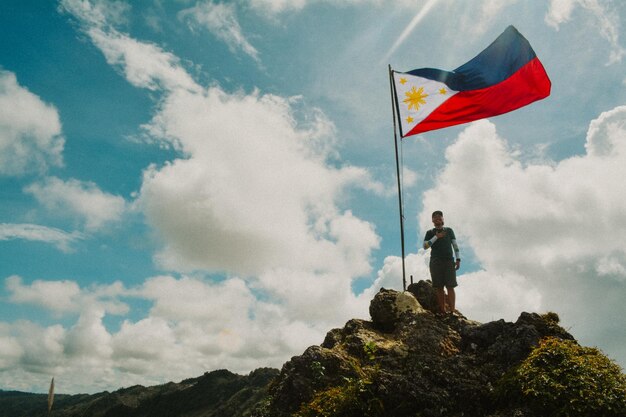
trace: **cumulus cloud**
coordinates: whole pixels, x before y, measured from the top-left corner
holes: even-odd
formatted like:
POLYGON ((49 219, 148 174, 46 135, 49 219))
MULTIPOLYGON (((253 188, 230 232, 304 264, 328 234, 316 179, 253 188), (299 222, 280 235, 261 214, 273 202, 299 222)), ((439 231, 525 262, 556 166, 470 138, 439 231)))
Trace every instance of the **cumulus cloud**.
POLYGON ((232 52, 241 50, 258 62, 260 61, 258 52, 249 42, 244 35, 238 21, 234 4, 220 3, 215 3, 211 1, 206 1, 197 5, 179 12, 179 18, 187 22, 192 29, 198 26, 206 28, 215 36, 226 43, 232 52))
POLYGON ((45 172, 51 166, 61 166, 63 162, 62 153, 64 146, 64 139, 61 133, 61 125, 58 112, 54 106, 44 102, 36 95, 18 84, 17 79, 14 73, 0 69, 0 175, 17 176, 29 173, 45 172))
POLYGON ((98 16, 75 7, 78 3, 68 0, 62 3, 83 22, 84 29, 113 65, 120 67, 128 81, 139 87, 161 90, 164 94, 159 111, 145 128, 148 134, 181 150, 187 158, 175 160, 160 168, 152 167, 146 170, 137 206, 145 212, 148 220, 164 240, 165 248, 157 257, 162 266, 178 270, 201 269, 261 274, 273 268, 282 268, 326 271, 331 267, 335 272, 346 269, 340 254, 347 237, 337 233, 337 223, 349 218, 352 223, 361 223, 368 245, 360 245, 361 254, 353 253, 351 258, 360 262, 379 244, 372 226, 337 208, 337 203, 346 187, 358 185, 374 190, 366 170, 348 166, 336 168, 327 162, 334 151, 322 142, 333 141, 331 123, 317 110, 310 111, 306 123, 295 120, 291 99, 255 92, 249 95, 226 93, 217 86, 202 90, 180 65, 176 57, 163 51, 159 47, 134 40, 103 23, 98 16))
MULTIPOLYGON (((371 272, 370 254, 381 243, 373 225, 341 207, 351 188, 359 187, 382 193, 381 185, 372 183, 369 171, 336 160, 334 125, 318 110, 295 112, 299 99, 255 92, 230 94, 215 86, 206 89, 196 84, 175 57, 158 47, 135 40, 111 27, 97 8, 76 0, 64 0, 61 5, 80 20, 82 29, 133 85, 162 93, 153 119, 143 127, 149 136, 179 149, 181 158, 146 169, 135 204, 164 243, 156 259, 162 266, 180 272, 193 271, 194 276, 156 276, 135 287, 78 288, 70 282, 34 282, 26 285, 18 276, 6 280, 11 302, 39 306, 61 315, 79 314, 76 323, 53 328, 54 342, 45 346, 56 359, 56 375, 78 376, 71 383, 78 387, 89 378, 93 389, 180 379, 221 367, 243 373, 260 366, 279 366, 289 357, 322 340, 325 332, 353 317, 365 316, 368 301, 354 296, 351 287, 353 280, 371 272), (125 318, 116 332, 103 325, 108 315, 128 313, 126 299, 142 300, 149 305, 148 313, 125 318), (220 283, 203 278, 206 271, 224 271, 225 277, 220 283), (42 295, 47 289, 59 293, 58 300, 46 303, 42 295)), ((115 218, 80 206, 100 198, 119 208, 122 202, 85 183, 48 178, 27 188, 45 205, 69 207, 96 228, 115 218)), ((25 369, 27 345, 23 329, 44 329, 32 323, 13 323, 7 336, 13 345, 5 360, 16 362, 25 381, 34 379, 25 369)))
POLYGON ((153 44, 138 41, 113 29, 104 30, 97 27, 92 27, 87 31, 95 45, 100 48, 109 64, 122 69, 127 80, 135 86, 154 90, 163 88, 169 90, 179 88, 183 88, 196 91, 198 87, 190 76, 182 67, 179 58, 153 44))
POLYGON ((36 281, 30 286, 24 286, 20 277, 16 276, 12 276, 5 280, 6 288, 10 293, 10 301, 14 303, 24 303, 35 304, 57 312, 74 311, 76 307, 74 304, 78 295, 80 294, 80 288, 75 282, 69 281, 36 281))
POLYGON ((515 321, 523 311, 538 312, 545 310, 547 306, 542 303, 542 291, 536 287, 530 279, 515 272, 495 272, 481 270, 479 271, 460 275, 459 280, 461 286, 460 291, 462 295, 458 305, 459 309, 473 319, 485 322, 502 319, 510 321, 515 321))
POLYGON ((26 192, 33 195, 36 199, 48 209, 62 215, 81 218, 87 231, 97 230, 113 222, 119 221, 126 209, 126 202, 122 197, 109 194, 102 191, 93 182, 83 182, 73 179, 65 181, 55 177, 48 177, 41 181, 30 185, 25 188, 26 192))
POLYGON ((66 232, 59 229, 33 224, 22 224, 0 223, 0 241, 5 240, 20 239, 39 242, 49 243, 55 246, 60 250, 64 252, 70 252, 74 243, 84 237, 80 232, 66 232))
POLYGON ((119 282, 102 286, 94 286, 88 289, 81 289, 76 282, 70 280, 54 281, 36 280, 25 286, 21 277, 15 275, 5 279, 5 287, 9 294, 9 301, 16 304, 29 304, 53 312, 56 316, 71 313, 75 314, 88 310, 100 311, 113 314, 123 314, 128 312, 128 307, 123 303, 119 301, 119 296, 123 295, 126 291, 123 285, 119 282))
POLYGON ((91 2, 87 0, 60 0, 60 9, 74 16, 79 22, 85 32, 97 47, 101 49, 108 63, 121 70, 128 81, 135 86, 152 90, 163 89, 169 90, 179 88, 194 90, 199 88, 192 78, 181 65, 180 59, 171 53, 164 51, 156 45, 150 43, 138 41, 117 30, 113 25, 117 23, 115 19, 111 20, 111 16, 118 16, 120 7, 108 2, 91 2))
MULTIPOLYGON (((457 308, 469 318, 483 322, 501 319, 512 321, 516 320, 521 311, 539 311, 543 308, 541 293, 538 288, 534 287, 531 281, 522 275, 509 271, 493 273, 483 270, 458 275, 458 280, 460 285, 457 303, 457 308)), ((402 262, 400 257, 394 256, 388 256, 384 261, 383 267, 379 270, 373 285, 365 290, 358 298, 365 304, 369 302, 381 288, 402 290, 402 262)), ((430 253, 421 249, 416 253, 408 254, 405 259, 407 286, 412 282, 430 279, 429 265, 430 253)))
POLYGON ((159 257, 162 264, 175 269, 192 267, 252 274, 279 267, 326 270, 330 267, 343 269, 344 260, 335 249, 344 238, 337 227, 338 221, 350 218, 354 224, 361 222, 368 247, 364 256, 379 244, 371 226, 336 207, 342 191, 348 186, 360 183, 366 172, 353 167, 333 168, 326 164, 327 151, 316 146, 318 136, 328 134, 327 120, 321 119, 314 125, 303 128, 294 120, 288 100, 272 95, 229 95, 218 88, 211 88, 203 95, 180 91, 169 94, 148 128, 152 134, 166 140, 175 140, 189 157, 177 160, 159 169, 153 167, 145 172, 139 202, 151 224, 160 232, 168 245, 159 257))
MULTIPOLYGON (((489 309, 503 309, 510 312, 510 306, 532 310, 556 310, 582 341, 597 343, 622 362, 626 359, 625 340, 613 321, 604 319, 618 312, 626 313, 623 304, 615 294, 624 292, 626 264, 625 237, 615 231, 626 227, 625 184, 610 179, 625 176, 626 148, 626 105, 602 114, 589 125, 585 155, 572 157, 553 164, 524 163, 497 133, 494 125, 487 121, 476 122, 463 131, 456 142, 446 150, 447 163, 432 189, 424 193, 424 209, 418 218, 424 231, 430 226, 430 214, 434 209, 443 208, 460 241, 471 248, 484 270, 460 278, 462 285, 467 277, 468 293, 460 289, 459 304, 471 316, 489 316, 489 309)), ((492 311, 493 316, 499 316, 501 311, 492 311)))
MULTIPOLYGON (((360 296, 363 302, 369 302, 381 288, 403 290, 402 273, 402 262, 401 257, 393 256, 389 256, 385 258, 382 268, 377 272, 377 276, 372 286, 366 289, 360 296)), ((409 285, 412 275, 414 282, 425 280, 430 278, 428 265, 429 259, 429 254, 421 249, 418 253, 407 254, 405 258, 406 284, 409 285)))
MULTIPOLYGON (((319 338, 323 332, 320 322, 336 326, 341 318, 351 317, 360 306, 351 293, 350 280, 370 272, 370 253, 380 242, 372 225, 354 216, 351 212, 337 210, 336 202, 342 190, 361 179, 363 174, 349 168, 333 169, 324 164, 324 154, 308 146, 308 142, 316 132, 298 130, 285 101, 275 96, 229 96, 215 88, 205 96, 193 96, 186 93, 172 95, 166 102, 151 127, 179 140, 190 159, 175 161, 159 170, 152 168, 146 172, 138 202, 152 224, 163 236, 166 246, 159 256, 162 265, 179 270, 189 268, 227 271, 253 276, 252 286, 270 297, 270 304, 254 304, 254 314, 260 319, 248 329, 259 328, 247 334, 255 340, 265 340, 261 332, 279 323, 278 328, 310 329, 299 336, 299 341, 319 338), (300 320, 299 324, 282 323, 283 317, 300 320), (238 114, 246 114, 246 120, 237 120, 238 114), (181 111, 192 107, 198 112, 181 111), (313 319, 315 330, 307 323, 313 319)), ((286 347, 274 347, 272 355, 288 351, 286 347)), ((289 334, 275 334, 276 340, 284 340, 289 334)), ((254 344, 246 343, 242 349, 254 350, 254 344)), ((294 348, 293 342, 284 341, 290 350, 294 348)), ((238 298, 247 292, 239 290, 238 298)))
MULTIPOLYGON (((43 327, 34 323, 26 321, 21 321, 16 324, 10 325, 8 331, 11 336, 12 340, 18 344, 17 350, 18 354, 13 356, 13 360, 20 364, 20 368, 27 374, 42 374, 49 375, 54 373, 63 364, 64 360, 63 354, 64 350, 63 341, 66 335, 66 330, 60 325, 54 325, 47 327, 43 327)), ((11 368, 15 367, 13 362, 11 368)))
POLYGON ((66 327, 60 324, 44 325, 25 320, 20 320, 13 323, 0 323, 0 338, 4 347, 0 352, 0 363, 5 364, 0 379, 3 385, 30 390, 36 389, 41 390, 41 375, 58 375, 64 389, 83 392, 85 386, 90 385, 97 379, 96 385, 102 388, 115 386, 116 371, 112 360, 114 343, 112 334, 106 329, 103 320, 107 314, 128 314, 128 307, 121 299, 128 291, 118 282, 108 285, 82 288, 73 280, 53 281, 37 280, 25 284, 20 276, 12 276, 4 279, 9 302, 16 305, 29 305, 42 309, 57 319, 62 317, 69 318, 77 317, 76 321, 66 327))
POLYGON ((4 323, 0 323, 0 372, 7 371, 12 368, 22 354, 23 350, 19 340, 11 334, 11 325, 4 323))
POLYGON ((566 23, 571 20, 573 14, 576 8, 581 8, 592 15, 595 19, 594 26, 597 27, 602 37, 608 41, 611 47, 611 51, 607 65, 620 62, 626 53, 626 49, 621 46, 619 39, 619 32, 621 19, 618 11, 614 10, 610 3, 600 0, 552 0, 548 12, 546 13, 545 20, 548 25, 558 30, 561 24, 566 23))
MULTIPOLYGON (((247 372, 261 366, 280 366, 288 357, 303 351, 308 346, 321 343, 324 333, 334 326, 344 324, 335 317, 310 317, 291 313, 299 311, 298 306, 270 301, 275 294, 262 301, 255 294, 257 290, 241 279, 233 278, 219 282, 189 277, 156 276, 135 287, 82 288, 72 281, 36 281, 27 285, 18 277, 11 277, 6 280, 11 302, 34 304, 53 313, 78 314, 76 321, 67 325, 42 326, 28 321, 0 324, 0 341, 4 342, 0 350, 0 381, 6 386, 16 386, 12 379, 18 374, 21 378, 20 383, 35 384, 23 387, 31 390, 43 382, 36 375, 53 373, 68 392, 76 392, 88 385, 92 390, 113 389, 138 383, 153 384, 169 380, 180 380, 212 369, 227 368, 236 372, 247 372), (151 306, 148 312, 133 320, 126 317, 117 331, 108 330, 103 321, 112 310, 107 305, 120 304, 122 300, 142 300, 151 306), (44 293, 55 300, 45 300, 44 293)), ((345 299, 331 300, 342 303, 345 299)))
MULTIPOLYGON (((70 281, 24 284, 16 276, 6 280, 14 303, 36 303, 52 311, 70 311, 69 305, 83 305, 79 318, 73 325, 43 327, 27 322, 0 325, 0 339, 7 342, 0 351, 0 363, 14 371, 2 373, 2 379, 18 376, 32 382, 39 371, 77 379, 69 383, 68 390, 76 390, 88 378, 93 389, 180 379, 222 366, 242 373, 259 366, 280 366, 286 358, 322 341, 324 332, 346 318, 365 316, 367 303, 380 287, 400 288, 401 263, 398 257, 387 257, 373 286, 357 297, 344 284, 334 269, 324 274, 307 270, 271 269, 252 280, 232 277, 216 282, 188 276, 156 276, 135 287, 79 288, 70 281), (116 332, 102 325, 107 312, 100 305, 120 299, 141 299, 151 304, 148 313, 133 320, 127 317, 116 332), (51 291, 58 295, 55 303, 44 303, 43 294, 51 291), (49 363, 36 359, 42 356, 50 357, 49 363)), ((462 245, 470 246, 485 269, 460 275, 459 307, 467 316, 485 321, 503 317, 513 321, 521 311, 555 310, 583 343, 596 343, 614 358, 623 358, 623 342, 617 320, 605 320, 611 310, 620 311, 625 259, 621 237, 613 232, 626 222, 619 184, 598 182, 598 178, 621 176, 626 154, 623 143, 626 109, 621 107, 605 113, 590 124, 587 154, 545 166, 520 162, 491 124, 485 121, 472 124, 446 152, 447 163, 434 188, 425 194, 421 225, 430 227, 429 214, 434 207, 446 209, 446 219, 454 226, 462 245), (589 183, 599 187, 598 194, 589 194, 589 183), (611 236, 598 246, 597 236, 611 236)), ((346 212, 327 232, 343 238, 334 244, 364 254, 354 242, 364 233, 357 228, 366 225, 346 212)), ((419 279, 428 276, 428 252, 421 251, 406 258, 407 272, 419 279)), ((349 262, 367 268, 362 259, 349 262)))

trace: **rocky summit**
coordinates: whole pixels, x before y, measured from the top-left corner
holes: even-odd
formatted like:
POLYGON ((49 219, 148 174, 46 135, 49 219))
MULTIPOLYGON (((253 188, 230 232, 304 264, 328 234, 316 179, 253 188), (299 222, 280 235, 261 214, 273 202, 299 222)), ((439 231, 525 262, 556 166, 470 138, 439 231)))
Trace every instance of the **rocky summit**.
MULTIPOLYGON (((500 320, 484 324, 468 319, 458 311, 444 316, 435 314, 435 294, 429 280, 410 285, 407 292, 381 289, 370 303, 371 321, 352 319, 342 328, 329 331, 322 344, 310 347, 284 364, 281 370, 259 369, 246 376, 239 376, 224 370, 208 373, 201 377, 155 387, 132 387, 114 392, 91 395, 60 396, 50 416, 173 417, 369 417, 536 417, 557 416, 580 417, 626 417, 626 377, 621 369, 595 348, 582 348, 560 324, 556 313, 522 313, 514 324, 500 320)), ((45 395, 0 392, 0 417, 45 416, 45 395)))
MULTIPOLYGON (((381 289, 370 305, 371 321, 351 320, 341 329, 331 330, 321 345, 308 348, 301 356, 294 357, 284 365, 278 378, 270 384, 270 399, 255 415, 276 417, 295 416, 392 416, 396 417, 461 416, 519 416, 586 415, 590 408, 581 407, 581 414, 570 413, 566 407, 561 415, 546 406, 527 404, 515 381, 514 371, 546 339, 577 345, 572 335, 558 325, 559 317, 554 313, 543 314, 522 313, 514 324, 503 320, 482 324, 468 319, 458 312, 443 316, 435 315, 436 298, 429 280, 410 285, 406 293, 381 289)), ((623 416, 624 396, 622 392, 622 399, 594 416, 607 415, 623 416)), ((614 393, 624 389, 624 376, 619 370, 614 393)))

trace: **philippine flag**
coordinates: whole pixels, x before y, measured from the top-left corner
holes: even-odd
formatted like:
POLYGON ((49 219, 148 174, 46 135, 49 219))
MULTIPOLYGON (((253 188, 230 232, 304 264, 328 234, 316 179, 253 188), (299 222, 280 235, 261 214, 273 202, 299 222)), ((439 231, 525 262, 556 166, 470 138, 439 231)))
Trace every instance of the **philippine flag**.
POLYGON ((551 83, 544 68, 529 43, 513 26, 509 26, 492 44, 470 61, 452 71, 427 68, 418 69, 404 73, 393 71, 393 76, 396 108, 400 123, 400 132, 403 137, 460 124, 509 112, 549 96, 551 87, 551 83))

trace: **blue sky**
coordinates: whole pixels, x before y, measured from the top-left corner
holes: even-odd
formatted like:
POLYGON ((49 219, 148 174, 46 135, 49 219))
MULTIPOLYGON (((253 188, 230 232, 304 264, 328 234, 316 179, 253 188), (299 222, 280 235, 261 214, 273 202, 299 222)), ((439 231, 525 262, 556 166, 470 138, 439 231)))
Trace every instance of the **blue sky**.
POLYGON ((406 138, 402 148, 408 274, 427 279, 428 254, 419 248, 433 209, 443 209, 447 224, 455 229, 463 255, 457 308, 474 320, 516 319, 522 311, 557 311, 564 325, 585 345, 599 347, 624 368, 626 357, 624 330, 626 273, 626 87, 624 32, 625 4, 611 1, 403 1, 357 0, 143 1, 7 0, 0 8, 0 388, 43 392, 54 375, 60 392, 76 393, 179 380, 223 367, 242 374, 260 366, 278 366, 351 318, 368 318, 368 302, 380 287, 402 289, 394 151, 387 64, 400 71, 423 67, 453 69, 472 58, 512 24, 530 41, 552 80, 552 96, 515 112, 486 120, 406 138))

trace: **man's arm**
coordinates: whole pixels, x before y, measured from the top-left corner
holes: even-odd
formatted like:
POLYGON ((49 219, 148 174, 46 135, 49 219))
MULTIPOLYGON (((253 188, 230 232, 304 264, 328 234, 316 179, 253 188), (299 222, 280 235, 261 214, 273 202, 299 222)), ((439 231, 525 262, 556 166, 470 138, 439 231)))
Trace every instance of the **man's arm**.
POLYGON ((426 234, 424 240, 423 247, 426 251, 427 250, 433 245, 438 238, 437 235, 432 232, 432 230, 429 230, 426 234))
POLYGON ((456 239, 452 239, 451 241, 455 257, 456 261, 455 269, 458 270, 460 267, 460 263, 461 261, 460 256, 460 252, 456 239))

